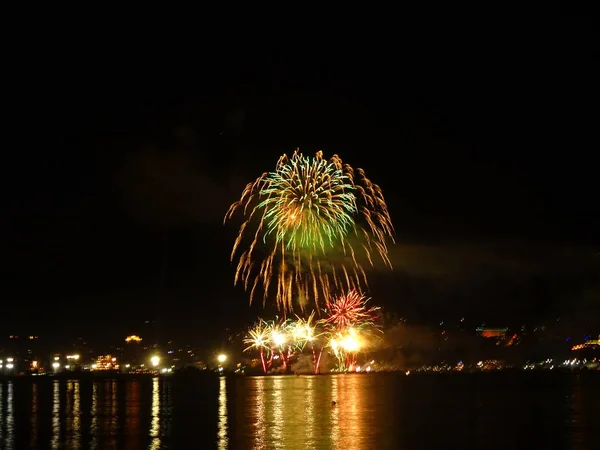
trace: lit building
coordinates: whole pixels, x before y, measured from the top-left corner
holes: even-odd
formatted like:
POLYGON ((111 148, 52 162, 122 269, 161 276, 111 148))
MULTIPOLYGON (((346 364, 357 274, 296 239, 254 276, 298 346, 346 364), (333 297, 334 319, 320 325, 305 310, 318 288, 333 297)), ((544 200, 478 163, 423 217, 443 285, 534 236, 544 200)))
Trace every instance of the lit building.
POLYGON ((572 347, 571 350, 574 351, 588 349, 596 349, 599 345, 600 347, 600 339, 596 339, 598 340, 588 340, 586 341, 582 344, 578 344, 572 347))
POLYGON ((95 362, 91 366, 91 370, 96 371, 119 370, 119 365, 117 362, 117 358, 109 355, 98 356, 95 362))
POLYGON ((487 338, 495 338, 504 339, 508 330, 508 328, 488 328, 480 327, 476 329, 477 333, 482 337, 487 338))

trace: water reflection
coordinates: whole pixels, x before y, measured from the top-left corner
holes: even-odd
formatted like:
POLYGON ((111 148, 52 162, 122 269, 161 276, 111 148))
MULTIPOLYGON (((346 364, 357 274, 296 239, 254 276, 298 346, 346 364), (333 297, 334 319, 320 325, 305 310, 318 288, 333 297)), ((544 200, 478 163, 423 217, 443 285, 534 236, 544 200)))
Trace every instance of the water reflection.
POLYGON ((149 434, 152 440, 149 448, 153 450, 160 449, 161 445, 160 434, 160 380, 157 376, 153 380, 151 413, 152 417, 149 434))
POLYGON ((574 379, 563 376, 546 380, 542 374, 535 381, 542 380, 533 388, 530 378, 500 378, 504 375, 475 377, 401 377, 390 375, 283 376, 211 379, 209 384, 198 380, 150 378, 107 382, 91 379, 78 381, 49 378, 0 380, 0 449, 41 448, 84 449, 213 448, 216 440, 218 448, 287 449, 315 450, 326 449, 359 449, 434 448, 461 445, 466 448, 476 444, 484 448, 559 447, 579 449, 596 448, 600 426, 600 386, 595 378, 574 379), (170 429, 178 430, 177 434, 170 435, 170 429))
POLYGON ((53 380, 53 396, 52 419, 52 430, 51 447, 55 449, 59 448, 60 444, 60 380, 53 380))
POLYGON ((253 422, 249 429, 254 449, 294 449, 311 450, 335 448, 370 448, 368 426, 377 427, 371 414, 375 407, 369 399, 376 386, 370 386, 367 377, 347 375, 336 375, 328 377, 313 376, 293 377, 263 377, 250 379, 251 387, 247 393, 246 409, 253 422))
POLYGON ((13 401, 14 397, 13 394, 14 386, 12 381, 8 381, 7 387, 6 402, 5 427, 3 435, 5 436, 4 441, 5 441, 6 449, 12 449, 14 445, 14 420, 13 401))
POLYGON ((220 377, 219 384, 218 409, 218 424, 217 441, 219 450, 224 450, 228 448, 229 441, 228 436, 228 427, 227 394, 226 377, 220 377))
POLYGON ((162 379, 160 392, 161 392, 160 410, 161 420, 160 435, 163 441, 171 435, 172 411, 173 405, 172 400, 171 387, 171 383, 166 381, 165 379, 162 379))
POLYGON ((581 387, 578 383, 574 382, 572 385, 572 389, 570 397, 570 402, 569 427, 571 430, 571 445, 574 450, 583 449, 585 448, 585 438, 586 418, 583 407, 583 399, 581 387))
POLYGON ((4 388, 4 384, 0 384, 0 436, 4 436, 6 435, 5 430, 5 425, 3 408, 4 404, 4 397, 3 392, 4 388))
POLYGON ((335 449, 339 447, 338 441, 339 433, 339 410, 338 403, 339 405, 338 384, 339 376, 332 376, 331 383, 331 403, 330 426, 330 437, 332 444, 335 449))
POLYGON ((254 384, 254 395, 248 395, 248 407, 249 411, 255 411, 253 427, 253 435, 252 437, 254 442, 253 449, 263 449, 265 445, 265 439, 267 431, 266 412, 267 405, 266 404, 265 388, 266 378, 262 377, 252 379, 252 383, 254 384))
POLYGON ((142 431, 141 427, 140 386, 140 382, 136 380, 127 384, 125 400, 125 428, 124 432, 125 436, 125 448, 131 449, 139 447, 139 437, 142 431))
POLYGON ((315 449, 317 443, 318 437, 315 432, 315 399, 316 393, 314 387, 314 376, 309 376, 305 378, 305 384, 304 389, 306 393, 304 404, 304 414, 306 430, 307 449, 315 449))
POLYGON ((118 384, 115 379, 111 381, 106 382, 104 386, 108 392, 105 392, 105 396, 108 400, 104 414, 104 420, 103 431, 107 438, 103 445, 103 448, 117 448, 117 438, 116 440, 118 429, 118 408, 117 410, 118 403, 117 394, 118 384))
POLYGON ((38 388, 37 383, 32 383, 32 392, 31 415, 31 432, 30 447, 35 449, 37 445, 38 427, 38 388))
POLYGON ((81 444, 81 416, 80 405, 81 401, 80 396, 80 385, 79 381, 67 381, 66 406, 66 439, 68 448, 76 450, 80 448, 81 444))
POLYGON ((282 377, 279 376, 270 378, 271 384, 270 390, 271 406, 272 416, 269 421, 270 437, 269 441, 273 447, 271 448, 280 448, 283 444, 284 413, 283 408, 284 403, 283 399, 282 382, 282 377))
POLYGON ((98 445, 98 384, 93 382, 92 387, 92 399, 90 409, 90 436, 91 434, 90 449, 95 450, 98 445))
MULTIPOLYGON (((359 375, 340 376, 339 383, 338 402, 334 408, 338 421, 337 435, 335 440, 340 448, 363 448, 368 445, 368 438, 367 425, 372 419, 371 411, 376 409, 367 407, 367 403, 372 390, 370 385, 375 378, 359 375)), ((376 389, 375 385, 371 386, 376 389)))

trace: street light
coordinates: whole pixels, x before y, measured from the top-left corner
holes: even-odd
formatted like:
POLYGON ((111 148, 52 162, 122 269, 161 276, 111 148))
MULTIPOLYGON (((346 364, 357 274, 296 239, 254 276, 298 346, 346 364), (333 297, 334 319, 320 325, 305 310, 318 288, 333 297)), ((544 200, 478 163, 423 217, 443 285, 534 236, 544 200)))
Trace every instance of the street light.
POLYGON ((52 366, 54 370, 58 370, 59 366, 60 368, 60 363, 56 362, 55 361, 52 365, 52 366))
POLYGON ((160 358, 158 356, 154 356, 151 358, 151 362, 152 366, 156 367, 158 366, 160 362, 160 358))
POLYGON ((220 364, 224 363, 227 359, 227 356, 224 354, 219 354, 217 358, 217 359, 220 364))

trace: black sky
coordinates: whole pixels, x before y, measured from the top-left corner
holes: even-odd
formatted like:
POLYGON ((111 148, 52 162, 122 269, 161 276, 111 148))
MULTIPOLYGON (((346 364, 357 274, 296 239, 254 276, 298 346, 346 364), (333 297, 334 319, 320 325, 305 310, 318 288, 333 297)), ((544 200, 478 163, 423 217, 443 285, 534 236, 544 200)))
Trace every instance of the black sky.
POLYGON ((6 195, 2 245, 4 281, 1 288, 4 310, 0 323, 2 331, 47 334, 58 325, 65 333, 101 335, 109 322, 110 336, 143 331, 143 321, 155 319, 157 302, 165 334, 201 338, 204 332, 247 323, 261 308, 248 309, 246 294, 232 287, 233 269, 228 260, 236 224, 223 226, 220 219, 246 183, 273 167, 279 155, 299 147, 307 154, 320 149, 365 169, 369 177, 383 188, 397 231, 398 246, 392 249, 394 273, 373 272, 371 286, 374 302, 425 323, 438 317, 467 316, 488 321, 533 322, 563 314, 598 313, 598 264, 599 240, 597 140, 598 56, 594 33, 586 21, 571 21, 474 30, 430 30, 411 37, 319 46, 211 45, 193 54, 175 50, 166 55, 130 48, 116 52, 93 47, 83 56, 67 45, 54 52, 38 47, 25 65, 16 66, 10 106, 11 142, 5 158, 6 195))

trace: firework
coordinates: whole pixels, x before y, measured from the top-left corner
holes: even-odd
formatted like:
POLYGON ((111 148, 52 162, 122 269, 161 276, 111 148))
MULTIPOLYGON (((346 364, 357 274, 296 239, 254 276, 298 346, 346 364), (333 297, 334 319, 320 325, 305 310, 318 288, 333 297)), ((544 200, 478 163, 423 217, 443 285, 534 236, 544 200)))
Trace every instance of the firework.
POLYGON ((297 316, 297 319, 289 324, 288 331, 291 335, 296 346, 300 351, 304 350, 307 344, 313 344, 320 334, 314 321, 315 314, 314 310, 307 319, 303 319, 297 316))
POLYGON ((243 342, 249 346, 243 351, 248 351, 252 349, 259 351, 263 372, 267 374, 267 362, 265 359, 265 352, 271 353, 270 340, 271 328, 268 323, 260 319, 258 323, 253 328, 248 331, 248 335, 243 342))
POLYGON ((329 338, 327 341, 326 346, 331 349, 338 362, 338 371, 352 371, 356 370, 356 360, 357 354, 367 349, 370 345, 370 341, 373 336, 372 333, 376 328, 365 326, 361 328, 351 327, 346 329, 333 331, 329 333, 329 338))
POLYGON ((373 253, 379 254, 385 264, 391 267, 386 242, 387 237, 392 239, 393 229, 381 189, 366 178, 363 169, 355 170, 335 155, 327 161, 320 150, 313 158, 303 156, 297 149, 290 159, 286 154, 279 159, 274 172, 265 173, 255 181, 247 185, 240 199, 231 206, 225 218, 230 219, 236 210, 241 210, 245 218, 233 247, 231 256, 232 260, 240 253, 234 283, 242 282, 246 290, 250 290, 250 302, 258 289, 262 289, 264 304, 274 283, 277 305, 284 313, 293 310, 293 298, 297 298, 302 308, 311 296, 318 307, 320 299, 329 300, 330 292, 357 288, 366 285, 366 277, 357 253, 364 253, 369 263, 373 265, 373 253), (251 242, 244 250, 245 237, 251 242))
POLYGON ((281 359, 282 365, 285 372, 288 367, 288 362, 296 347, 296 343, 292 338, 290 331, 291 321, 287 320, 283 320, 265 321, 259 318, 259 322, 252 328, 248 332, 247 336, 243 342, 249 346, 243 351, 257 350, 259 351, 263 372, 266 373, 271 369, 274 359, 281 359))
POLYGON ((330 325, 339 330, 347 328, 351 326, 359 326, 372 324, 378 307, 367 307, 368 298, 361 294, 357 291, 352 289, 345 294, 340 295, 332 300, 327 302, 327 308, 328 316, 323 320, 326 324, 330 325))
POLYGON ((297 316, 297 320, 291 323, 289 329, 292 336, 296 344, 296 348, 301 352, 309 345, 312 355, 313 373, 318 374, 323 348, 319 343, 321 336, 324 334, 321 328, 321 321, 314 323, 313 322, 316 313, 313 311, 306 320, 297 316))
POLYGON ((376 313, 380 308, 367 306, 369 299, 355 290, 350 290, 346 293, 338 296, 331 301, 327 301, 326 316, 320 321, 328 336, 326 345, 332 352, 338 361, 338 370, 347 371, 353 371, 356 367, 356 355, 369 346, 370 339, 373 335, 373 331, 378 329, 374 322, 376 318, 376 313))

